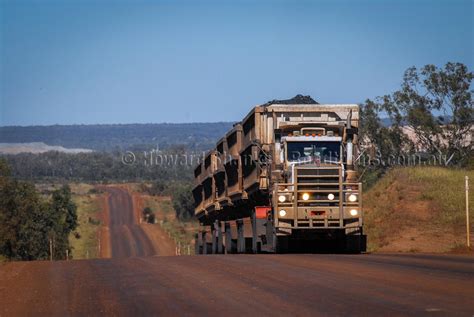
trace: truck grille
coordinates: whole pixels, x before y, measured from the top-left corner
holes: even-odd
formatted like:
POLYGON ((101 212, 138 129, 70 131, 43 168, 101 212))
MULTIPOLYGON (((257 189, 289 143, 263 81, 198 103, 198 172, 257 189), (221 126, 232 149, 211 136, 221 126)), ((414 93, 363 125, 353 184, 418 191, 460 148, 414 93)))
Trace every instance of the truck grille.
POLYGON ((339 203, 339 193, 340 169, 332 167, 299 167, 295 169, 296 179, 296 187, 298 195, 298 206, 337 206, 339 203), (305 201, 302 197, 305 193, 309 195, 309 199, 305 201), (329 194, 335 195, 333 200, 328 199, 329 194))

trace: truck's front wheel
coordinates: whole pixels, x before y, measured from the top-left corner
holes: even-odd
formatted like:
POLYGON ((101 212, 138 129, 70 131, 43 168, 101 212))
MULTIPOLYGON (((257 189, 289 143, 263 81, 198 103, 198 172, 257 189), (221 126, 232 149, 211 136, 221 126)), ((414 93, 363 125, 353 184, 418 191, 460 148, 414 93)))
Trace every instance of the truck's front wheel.
POLYGON ((288 253, 289 249, 289 237, 283 236, 278 236, 276 237, 276 241, 275 252, 278 253, 288 253))

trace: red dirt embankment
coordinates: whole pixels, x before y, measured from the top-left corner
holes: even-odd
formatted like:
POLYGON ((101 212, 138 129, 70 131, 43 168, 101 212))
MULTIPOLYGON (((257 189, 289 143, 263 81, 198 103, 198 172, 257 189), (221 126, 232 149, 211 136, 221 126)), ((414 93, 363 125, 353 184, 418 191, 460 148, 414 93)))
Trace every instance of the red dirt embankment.
MULTIPOLYGON (((464 188, 466 174, 470 179, 474 179, 474 171, 427 166, 421 167, 403 167, 391 169, 369 190, 363 196, 365 233, 368 235, 369 251, 378 252, 388 252, 441 253, 454 252, 473 253, 467 249, 466 244, 465 193, 464 188)), ((474 195, 470 195, 470 206, 474 205, 474 195)), ((470 223, 474 224, 474 214, 471 213, 470 223)))

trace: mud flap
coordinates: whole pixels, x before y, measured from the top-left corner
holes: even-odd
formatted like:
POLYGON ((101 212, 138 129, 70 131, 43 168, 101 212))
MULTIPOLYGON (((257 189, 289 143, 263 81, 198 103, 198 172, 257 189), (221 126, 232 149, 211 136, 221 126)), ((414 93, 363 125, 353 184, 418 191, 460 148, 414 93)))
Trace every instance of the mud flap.
POLYGON ((202 246, 201 233, 199 232, 195 234, 195 255, 197 255, 202 254, 202 246))
POLYGON ((242 220, 238 220, 236 221, 237 229, 237 253, 245 253, 245 249, 246 249, 245 245, 244 230, 244 225, 242 220))
POLYGON ((229 222, 225 222, 224 225, 225 239, 225 252, 226 254, 235 253, 235 249, 236 249, 233 245, 232 234, 231 227, 229 222))
POLYGON ((252 225, 252 253, 258 253, 262 251, 262 246, 267 244, 266 226, 267 222, 267 213, 270 207, 256 207, 256 211, 252 213, 251 221, 252 225))

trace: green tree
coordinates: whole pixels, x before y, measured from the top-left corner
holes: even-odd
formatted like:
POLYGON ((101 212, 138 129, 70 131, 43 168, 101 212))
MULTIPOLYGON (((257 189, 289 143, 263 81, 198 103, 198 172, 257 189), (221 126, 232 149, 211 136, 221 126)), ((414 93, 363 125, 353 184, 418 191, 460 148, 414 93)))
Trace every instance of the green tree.
POLYGON ((71 190, 68 185, 64 185, 59 189, 53 192, 52 197, 52 209, 59 213, 63 213, 65 218, 65 224, 63 227, 65 231, 70 232, 76 229, 78 225, 77 218, 77 207, 73 201, 72 202, 71 190))
POLYGON ((187 220, 191 218, 194 214, 194 200, 192 194, 192 186, 187 183, 183 184, 176 184, 173 190, 172 199, 173 208, 175 209, 176 215, 179 219, 183 220, 187 220))
POLYGON ((400 89, 392 94, 378 98, 377 106, 388 114, 396 126, 402 125, 411 129, 416 137, 416 145, 417 150, 435 154, 442 153, 448 155, 454 155, 454 162, 465 165, 473 155, 473 140, 468 137, 472 132, 474 125, 474 104, 472 98, 474 92, 471 88, 471 84, 474 74, 468 70, 464 64, 458 63, 447 63, 442 69, 432 65, 426 65, 419 70, 415 67, 408 68, 403 77, 403 81, 400 89))
POLYGON ((0 253, 9 258, 19 260, 45 259, 49 255, 47 234, 49 230, 48 210, 47 205, 38 194, 32 184, 17 181, 6 178, 2 176, 0 191, 0 253))
POLYGON ((387 107, 384 102, 381 104, 368 99, 365 104, 361 105, 361 110, 360 114, 361 120, 359 135, 369 150, 370 157, 374 159, 377 167, 385 167, 388 163, 390 157, 395 157, 403 153, 404 151, 413 147, 411 142, 403 132, 401 123, 402 119, 398 114, 387 107), (382 123, 381 118, 382 113, 388 116, 391 122, 390 126, 386 126, 382 123))
POLYGON ((71 199, 71 191, 67 185, 53 192, 50 202, 43 199, 36 190, 33 184, 19 181, 10 178, 8 168, 4 160, 0 160, 0 253, 8 258, 18 260, 48 259, 49 255, 49 240, 54 241, 54 259, 61 259, 65 257, 65 253, 69 246, 68 239, 70 232, 78 226, 77 220, 76 207, 71 199))
POLYGON ((72 200, 70 186, 65 185, 53 192, 49 208, 50 212, 50 223, 51 229, 49 233, 50 238, 54 240, 54 254, 55 258, 64 259, 66 250, 69 250, 69 234, 78 227, 77 216, 77 208, 72 200))
POLYGON ((401 88, 392 94, 377 98, 375 102, 368 99, 362 107, 361 120, 361 130, 363 137, 373 145, 383 156, 396 155, 401 151, 414 150, 435 154, 453 155, 453 162, 466 165, 473 156, 473 140, 468 137, 472 132, 474 125, 474 104, 472 98, 473 91, 470 86, 474 75, 463 63, 447 63, 442 69, 432 65, 426 65, 419 70, 415 67, 410 67, 404 74, 401 88), (411 129, 416 137, 416 144, 411 143, 402 132, 401 126, 411 129), (391 127, 384 128, 380 122, 381 114, 390 117, 391 127))

